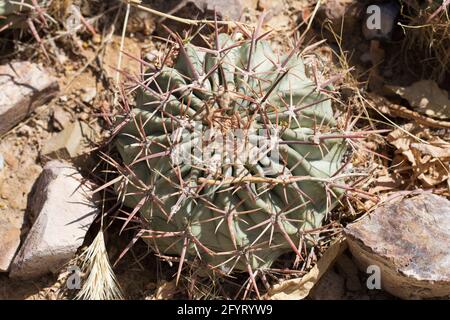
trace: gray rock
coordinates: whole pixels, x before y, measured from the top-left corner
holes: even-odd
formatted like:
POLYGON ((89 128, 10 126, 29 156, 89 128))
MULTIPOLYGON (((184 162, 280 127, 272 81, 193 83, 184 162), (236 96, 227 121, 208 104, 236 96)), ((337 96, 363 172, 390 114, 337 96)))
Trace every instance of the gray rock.
POLYGON ((396 197, 392 197, 390 201, 355 223, 348 225, 345 229, 350 250, 362 271, 366 272, 368 265, 375 265, 379 267, 381 272, 381 285, 383 289, 394 295, 404 299, 415 299, 441 297, 450 296, 450 202, 445 198, 427 192, 417 196, 403 199, 401 194, 396 197))
POLYGON ((338 274, 332 269, 331 269, 326 272, 315 286, 310 294, 310 298, 314 300, 343 300, 345 293, 345 283, 343 277, 338 274))
POLYGON ((82 155, 87 150, 85 150, 89 142, 93 141, 95 133, 85 122, 76 121, 76 122, 69 124, 60 132, 55 135, 44 144, 40 153, 44 158, 51 159, 60 159, 67 160, 74 159, 82 155))
POLYGON ((52 120, 52 124, 53 128, 59 131, 60 131, 67 127, 70 123, 71 117, 70 113, 66 111, 62 108, 61 107, 57 107, 53 112, 51 120, 52 120))
POLYGON ((362 29, 364 37, 368 40, 378 40, 387 41, 391 40, 393 30, 398 16, 400 12, 400 5, 395 1, 390 1, 383 3, 376 3, 371 6, 367 6, 366 15, 362 25, 362 29), (376 16, 379 12, 379 17, 376 16))
POLYGON ((360 279, 359 279, 357 266, 354 263, 346 254, 342 254, 336 261, 336 266, 340 274, 344 275, 346 287, 349 291, 360 291, 362 288, 360 279))
MULTIPOLYGON (((148 0, 144 2, 148 4, 154 9, 180 17, 190 19, 214 19, 214 12, 216 11, 219 20, 232 20, 239 21, 243 10, 243 6, 240 0, 187 0, 183 1, 175 0, 148 0)), ((189 30, 190 26, 185 24, 168 19, 163 20, 159 19, 156 25, 156 32, 164 36, 166 33, 165 29, 160 25, 165 25, 174 32, 181 34, 184 30, 189 30)))
POLYGON ((0 226, 0 272, 7 272, 13 259, 16 252, 20 244, 20 233, 21 233, 20 229, 7 221, 1 221, 0 226))
POLYGON ((314 22, 315 26, 331 44, 337 42, 334 33, 340 36, 342 28, 342 34, 351 33, 353 36, 360 28, 361 20, 365 7, 364 3, 361 1, 347 0, 329 0, 322 3, 317 12, 314 22), (330 29, 334 30, 332 33, 330 29))
POLYGON ((81 91, 83 92, 81 95, 81 100, 85 103, 89 104, 94 100, 97 95, 97 91, 95 87, 87 87, 89 88, 85 88, 81 91))
POLYGON ((71 259, 83 242, 86 233, 98 212, 94 199, 87 195, 89 189, 85 183, 81 183, 82 177, 70 164, 58 161, 50 161, 44 168, 33 189, 29 206, 29 214, 37 217, 31 229, 11 266, 10 277, 15 278, 27 279, 40 276, 50 272, 55 272, 71 259))
POLYGON ((37 65, 26 61, 14 62, 0 66, 0 135, 8 131, 33 111, 36 107, 45 103, 55 96, 59 89, 58 83, 56 79, 48 74, 44 69, 37 65))

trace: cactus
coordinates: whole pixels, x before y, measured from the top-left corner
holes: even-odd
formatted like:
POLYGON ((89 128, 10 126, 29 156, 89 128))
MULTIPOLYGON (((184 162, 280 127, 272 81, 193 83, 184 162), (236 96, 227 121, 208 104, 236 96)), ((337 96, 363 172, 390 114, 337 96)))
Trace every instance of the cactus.
POLYGON ((216 33, 212 48, 204 48, 185 43, 177 36, 179 51, 175 65, 150 66, 137 90, 136 105, 123 118, 116 137, 116 145, 126 170, 126 178, 115 185, 126 206, 134 209, 127 220, 139 213, 144 224, 140 235, 162 256, 175 255, 180 257, 180 271, 184 261, 197 258, 213 268, 224 272, 245 271, 253 275, 252 270, 270 267, 277 258, 284 253, 293 252, 300 256, 304 249, 313 244, 314 239, 307 231, 321 226, 324 218, 342 194, 334 175, 339 171, 346 148, 345 139, 339 134, 331 105, 328 86, 320 86, 307 77, 304 64, 295 49, 288 54, 278 56, 271 48, 269 41, 252 37, 244 40, 235 34, 216 33), (237 131, 243 133, 243 138, 230 148, 241 155, 247 148, 260 151, 257 158, 231 156, 219 148, 206 152, 213 140, 237 131), (192 155, 190 159, 179 159, 179 154, 192 155), (256 142, 265 142, 266 150, 256 142), (200 159, 205 153, 212 156, 200 159))
MULTIPOLYGON (((27 0, 23 1, 24 5, 20 5, 21 1, 0 0, 0 15, 5 16, 12 14, 16 14, 22 11, 26 11, 29 7, 27 6, 32 5, 32 0, 27 0)), ((44 1, 37 1, 37 3, 42 2, 44 1)))

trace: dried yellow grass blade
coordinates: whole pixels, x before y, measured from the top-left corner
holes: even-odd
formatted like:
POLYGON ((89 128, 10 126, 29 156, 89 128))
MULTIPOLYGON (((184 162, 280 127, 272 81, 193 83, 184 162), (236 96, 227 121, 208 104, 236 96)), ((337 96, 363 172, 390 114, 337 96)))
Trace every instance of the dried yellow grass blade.
POLYGON ((84 251, 80 257, 83 261, 82 266, 83 273, 88 274, 88 276, 84 283, 82 288, 75 298, 75 299, 86 300, 123 300, 124 298, 118 282, 110 264, 105 244, 103 232, 104 231, 100 230, 91 245, 84 251))

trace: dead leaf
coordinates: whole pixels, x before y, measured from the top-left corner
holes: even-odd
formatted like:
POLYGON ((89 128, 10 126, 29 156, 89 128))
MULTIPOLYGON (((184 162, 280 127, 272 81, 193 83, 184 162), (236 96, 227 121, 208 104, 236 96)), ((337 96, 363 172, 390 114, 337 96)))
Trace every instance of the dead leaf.
POLYGON ((374 173, 378 175, 375 180, 374 183, 374 187, 369 190, 370 193, 375 194, 386 191, 390 191, 399 189, 404 182, 403 180, 397 177, 394 177, 387 172, 388 170, 384 168, 386 172, 382 172, 382 171, 374 173))
POLYGON ((311 290, 324 274, 332 265, 337 257, 346 249, 347 245, 344 237, 340 237, 331 245, 317 263, 307 274, 300 278, 292 279, 282 282, 276 285, 268 291, 264 298, 271 300, 300 300, 306 298, 309 294, 311 290))
POLYGON ((422 80, 412 84, 410 87, 392 86, 387 86, 388 89, 406 99, 414 110, 422 114, 424 114, 430 117, 445 120, 450 119, 450 99, 447 91, 440 88, 437 83, 431 80, 422 80))
POLYGON ((441 146, 437 146, 428 144, 420 143, 412 143, 410 148, 413 148, 419 151, 423 154, 426 155, 430 155, 431 157, 438 158, 442 159, 450 157, 450 144, 446 143, 441 146))
POLYGON ((175 280, 168 282, 166 281, 162 281, 162 282, 158 287, 155 293, 152 295, 151 300, 167 300, 172 299, 176 292, 177 288, 175 280))
POLYGON ((388 142, 397 148, 391 165, 394 176, 401 176, 409 178, 411 184, 418 180, 422 183, 423 187, 428 188, 434 187, 450 179, 450 142, 445 141, 435 135, 431 134, 429 129, 423 127, 412 123, 409 123, 391 132, 387 137, 388 142))

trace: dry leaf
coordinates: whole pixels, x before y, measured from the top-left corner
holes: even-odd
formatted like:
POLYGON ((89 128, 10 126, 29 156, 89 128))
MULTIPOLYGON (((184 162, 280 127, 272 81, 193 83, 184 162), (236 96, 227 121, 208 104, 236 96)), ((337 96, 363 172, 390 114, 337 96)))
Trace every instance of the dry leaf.
POLYGON ((156 291, 152 297, 151 296, 151 300, 167 300, 172 299, 176 292, 177 288, 175 280, 169 282, 165 281, 162 281, 162 282, 158 287, 156 291))
POLYGON ((276 285, 268 291, 264 298, 271 300, 300 300, 306 298, 309 294, 311 290, 324 274, 332 265, 337 257, 346 249, 347 245, 344 237, 340 237, 331 245, 317 263, 307 274, 300 278, 292 279, 284 281, 276 285))
POLYGON ((374 184, 375 186, 368 191, 373 194, 374 194, 385 191, 390 191, 399 189, 404 182, 402 179, 396 178, 388 174, 387 169, 386 169, 384 174, 378 173, 379 176, 375 179, 374 184))
POLYGON ((438 158, 442 159, 450 157, 450 144, 446 143, 439 146, 421 143, 412 143, 410 148, 413 148, 421 152, 422 154, 432 156, 430 157, 438 158))
POLYGON ((438 137, 431 134, 430 130, 415 124, 409 123, 390 133, 387 137, 388 142, 397 147, 391 166, 395 175, 402 175, 410 178, 410 183, 414 183, 418 179, 422 184, 426 188, 434 187, 450 179, 450 143, 438 137))
POLYGON ((412 84, 410 87, 390 86, 386 87, 395 93, 406 99, 414 110, 422 114, 424 114, 430 117, 445 120, 450 119, 450 99, 447 91, 439 88, 439 86, 433 80, 422 80, 412 84))

